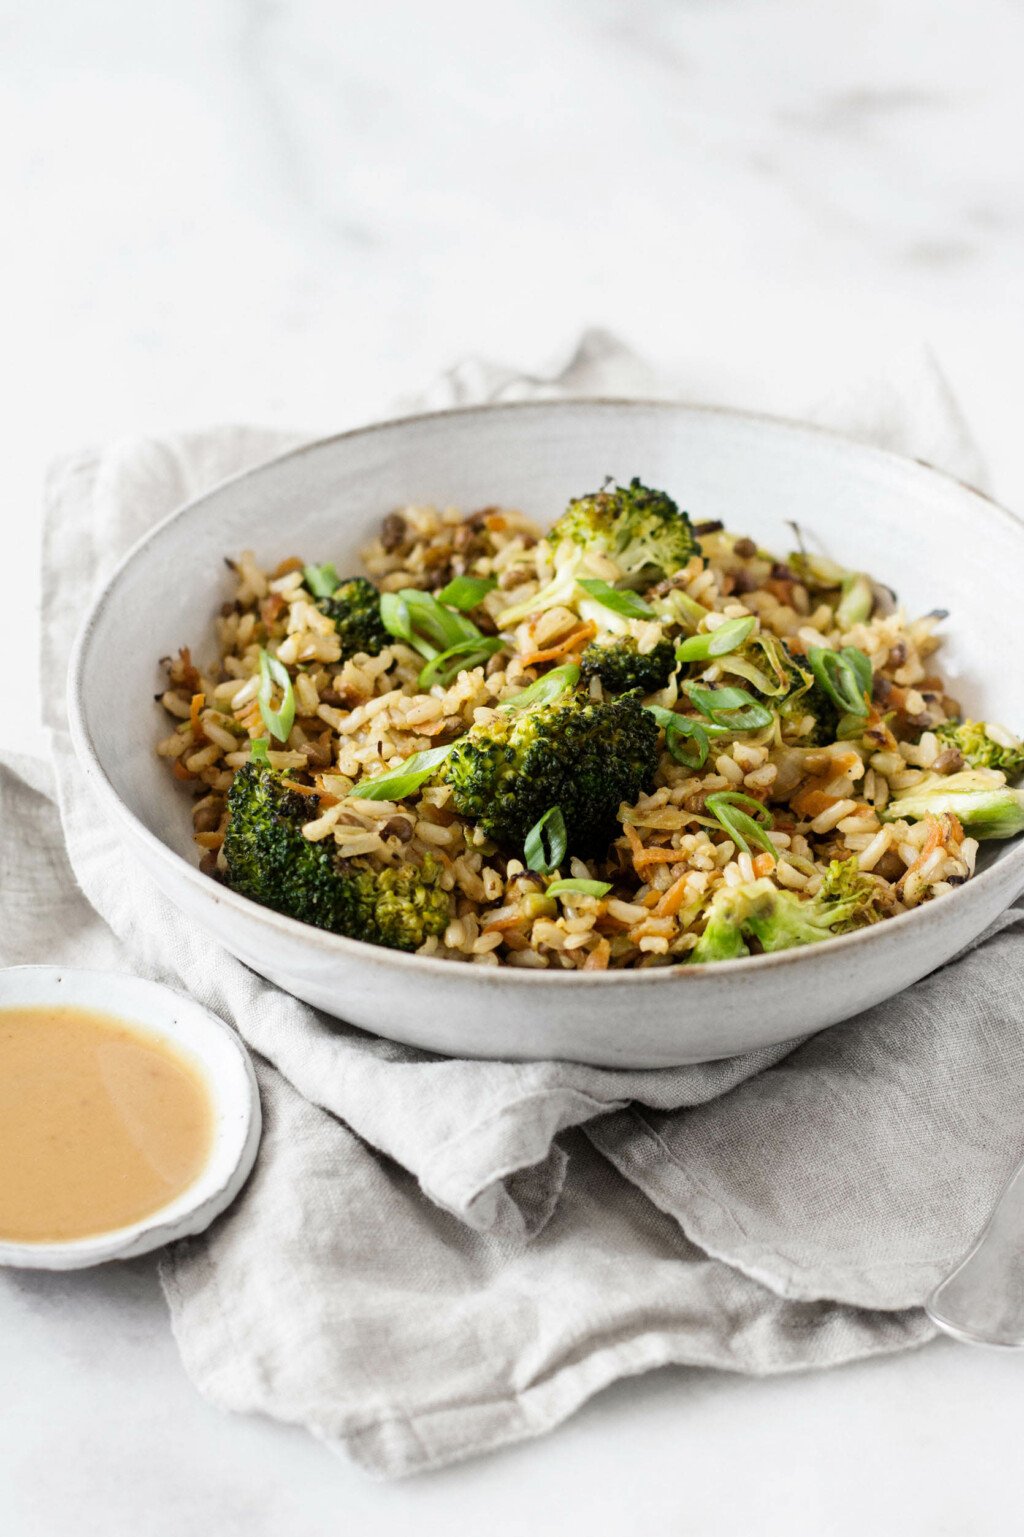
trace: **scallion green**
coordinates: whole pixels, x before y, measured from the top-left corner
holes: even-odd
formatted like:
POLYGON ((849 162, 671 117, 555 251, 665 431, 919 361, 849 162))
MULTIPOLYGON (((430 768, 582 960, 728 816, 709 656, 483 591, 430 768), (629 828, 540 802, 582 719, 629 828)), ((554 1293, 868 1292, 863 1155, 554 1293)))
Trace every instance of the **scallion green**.
POLYGON ((462 671, 468 671, 484 662, 505 644, 501 637, 481 637, 462 640, 429 660, 419 674, 418 685, 421 689, 429 690, 435 683, 447 687, 462 671))
POLYGON ((553 897, 565 894, 580 894, 597 898, 605 896, 612 888, 611 883, 579 878, 569 878, 555 881, 548 886, 545 895, 553 897))
POLYGON ((548 809, 529 830, 524 841, 525 863, 530 870, 542 874, 551 874, 565 857, 567 846, 567 836, 563 813, 557 805, 548 809))
POLYGON ((771 724, 774 718, 772 712, 745 690, 733 687, 709 688, 688 680, 683 686, 685 692, 707 721, 704 727, 709 736, 760 729, 771 724))
POLYGON ((840 711, 849 715, 863 717, 868 714, 868 704, 866 696, 870 690, 872 678, 872 665, 869 658, 858 648, 850 646, 838 652, 824 647, 810 647, 807 652, 807 660, 818 684, 840 711))
POLYGON ((449 754, 454 743, 415 753, 396 768, 359 784, 350 793, 351 798, 397 801, 411 795, 425 783, 449 754))
POLYGON ((464 613, 476 607, 488 593, 497 587, 496 578, 484 578, 458 574, 438 594, 439 601, 464 613))
POLYGON ((676 656, 679 663, 710 659, 725 655, 737 649, 747 638, 756 626, 757 620, 752 616, 743 616, 728 620, 713 630, 688 637, 676 647, 676 656))
POLYGON ((706 729, 700 722, 660 706, 646 705, 646 709, 652 714, 659 727, 664 730, 666 748, 672 758, 683 766, 693 769, 701 768, 708 759, 709 741, 706 729))
POLYGON ((510 711, 515 713, 549 704, 578 682, 580 671, 578 664, 568 663, 551 670, 519 693, 503 701, 498 708, 505 712, 510 711))
POLYGON ((317 598, 331 597, 341 583, 333 564, 328 562, 320 565, 308 565, 303 568, 303 578, 306 588, 317 598))
POLYGON ((654 610, 634 592, 615 588, 603 580, 592 578, 579 578, 578 583, 595 601, 612 611, 627 618, 644 619, 652 619, 656 617, 654 610))
POLYGON ((257 696, 260 712, 268 731, 282 743, 286 743, 294 723, 296 708, 293 685, 286 668, 279 660, 261 647, 259 653, 260 684, 257 696), (273 687, 276 682, 282 692, 281 705, 275 710, 272 705, 273 687))
POLYGON ((712 814, 736 845, 746 853, 751 853, 750 841, 759 845, 777 861, 776 850, 766 832, 775 824, 772 814, 762 803, 753 797, 737 791, 724 791, 708 795, 705 800, 705 809, 712 814), (758 820, 742 809, 744 805, 754 809, 758 820))
POLYGON ((389 633, 413 647, 428 661, 462 641, 481 638, 481 632, 471 620, 440 603, 432 594, 415 589, 404 588, 395 593, 382 594, 380 609, 382 622, 389 633))

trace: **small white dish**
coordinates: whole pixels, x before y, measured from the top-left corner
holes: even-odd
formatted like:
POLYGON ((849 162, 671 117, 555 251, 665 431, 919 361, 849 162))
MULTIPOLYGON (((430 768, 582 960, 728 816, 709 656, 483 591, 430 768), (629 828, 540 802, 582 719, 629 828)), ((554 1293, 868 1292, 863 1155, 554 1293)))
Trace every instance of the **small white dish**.
POLYGON ((209 1091, 213 1109, 213 1132, 209 1155, 197 1179, 169 1203, 132 1224, 95 1235, 58 1242, 0 1242, 0 1265, 61 1270, 87 1267, 115 1259, 132 1258, 170 1242, 203 1231, 237 1196, 253 1167, 261 1132, 261 1110, 254 1070, 242 1041, 228 1025, 192 1000, 162 985, 130 975, 51 966, 24 966, 0 970, 0 1008, 62 1006, 92 1010, 118 1018, 141 1033, 169 1045, 193 1064, 209 1091))

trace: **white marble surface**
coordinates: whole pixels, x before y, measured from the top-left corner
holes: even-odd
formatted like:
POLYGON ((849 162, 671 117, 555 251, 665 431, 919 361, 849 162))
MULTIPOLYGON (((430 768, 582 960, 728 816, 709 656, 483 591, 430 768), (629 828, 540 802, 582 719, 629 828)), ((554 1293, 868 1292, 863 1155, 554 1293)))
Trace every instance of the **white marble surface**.
MULTIPOLYGON (((1002 500, 1023 509, 1024 145, 1018 120, 1024 13, 1000 0, 831 0, 521 0, 501 8, 444 0, 373 6, 348 0, 176 0, 175 5, 0 1, 0 177, 5 209, 5 437, 0 526, 6 594, 3 742, 41 747, 34 680, 39 486, 53 455, 119 435, 231 419, 328 430, 374 416, 470 349, 531 367, 557 356, 584 323, 609 325, 661 363, 691 395, 802 415, 851 378, 889 371, 902 354, 928 344, 959 395, 1002 500)), ((545 1441, 405 1486, 377 1487, 294 1429, 219 1416, 193 1394, 178 1364, 150 1264, 78 1277, 0 1276, 0 1524, 6 1537, 195 1529, 249 1537, 465 1530, 614 1533, 645 1524, 690 1534, 1000 1534, 1019 1525, 1017 1422, 1024 1360, 943 1346, 826 1375, 763 1383, 677 1371, 618 1386, 545 1441)))

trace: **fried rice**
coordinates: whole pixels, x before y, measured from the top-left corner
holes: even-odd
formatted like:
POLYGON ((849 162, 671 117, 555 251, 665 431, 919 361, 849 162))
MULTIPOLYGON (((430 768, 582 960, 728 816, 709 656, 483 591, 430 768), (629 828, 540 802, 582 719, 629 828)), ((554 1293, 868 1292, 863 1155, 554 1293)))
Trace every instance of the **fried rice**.
MULTIPOLYGON (((814 742, 812 717, 774 715, 770 727, 718 735, 698 768, 672 754, 663 735, 651 788, 618 810, 617 832, 597 858, 565 857, 556 871, 529 869, 522 849, 499 848, 483 828, 455 810, 451 787, 439 778, 398 799, 353 798, 352 791, 421 751, 457 741, 551 669, 576 662, 602 626, 571 600, 530 613, 529 602, 552 576, 552 550, 537 527, 517 511, 494 507, 471 513, 409 505, 385 517, 380 535, 363 551, 364 570, 381 593, 438 592, 456 576, 469 575, 493 583, 471 613, 483 636, 500 636, 499 618, 512 604, 527 612, 487 659, 425 689, 422 651, 395 637, 377 653, 342 657, 338 633, 310 590, 299 553, 266 568, 248 550, 228 561, 235 589, 216 617, 216 652, 199 665, 188 648, 164 661, 168 683, 159 700, 175 725, 156 748, 192 800, 194 835, 204 873, 231 881, 224 848, 231 784, 259 739, 269 744, 265 762, 310 803, 304 838, 333 849, 342 868, 386 869, 436 858, 451 908, 444 932, 429 935, 417 952, 481 965, 589 971, 684 964, 701 939, 716 892, 757 882, 812 899, 837 860, 874 879, 877 918, 899 914, 943 895, 973 875, 978 846, 954 814, 893 818, 892 799, 928 777, 955 773, 964 760, 935 730, 960 712, 935 667, 940 615, 909 618, 884 587, 870 584, 869 616, 844 626, 837 619, 837 594, 809 561, 781 560, 718 524, 695 525, 700 553, 645 592, 653 616, 616 621, 641 655, 694 633, 695 604, 708 612, 695 628, 705 635, 733 618, 756 620, 755 633, 778 637, 797 661, 814 648, 856 648, 871 661, 867 711, 854 739, 814 742), (296 709, 286 741, 272 738, 260 700, 260 652, 271 653, 288 672, 296 709), (765 809, 761 844, 734 838, 707 810, 708 797, 730 791, 765 809), (582 880, 608 887, 599 896, 572 886, 582 880), (557 878, 571 887, 548 896, 557 878)), ((706 658, 693 673, 707 688, 738 682, 726 656, 706 658)), ((693 716, 677 677, 643 703, 693 716)), ((597 554, 587 570, 612 585, 621 575, 612 559, 597 554)), ((597 703, 605 697, 599 676, 583 684, 597 703)))

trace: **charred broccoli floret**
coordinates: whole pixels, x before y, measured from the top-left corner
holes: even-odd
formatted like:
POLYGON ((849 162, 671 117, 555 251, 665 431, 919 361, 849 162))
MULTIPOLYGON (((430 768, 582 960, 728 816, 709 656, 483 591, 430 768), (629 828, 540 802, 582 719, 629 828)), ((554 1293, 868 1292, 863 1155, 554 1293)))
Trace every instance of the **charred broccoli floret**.
POLYGON ((691 963, 706 963, 751 954, 747 941, 752 939, 764 953, 815 943, 880 920, 893 905, 883 881, 858 869, 855 858, 832 862, 817 894, 809 898, 777 887, 767 877, 737 887, 720 886, 711 900, 705 930, 690 957, 691 963))
POLYGON ((809 716, 814 722, 812 729, 802 740, 809 745, 822 746, 835 741, 840 719, 840 711, 817 681, 804 659, 794 654, 782 640, 767 632, 760 632, 734 654, 723 656, 718 663, 723 673, 745 679, 781 718, 790 721, 799 721, 809 716))
POLYGON ((547 537, 554 546, 567 539, 587 550, 599 551, 609 556, 625 574, 633 575, 650 569, 656 573, 652 580, 671 575, 686 565, 692 555, 701 553, 688 515, 664 492, 648 488, 635 476, 628 486, 601 490, 572 501, 547 537))
POLYGON ((224 846, 230 885, 242 895, 295 919, 340 934, 397 949, 414 950, 429 936, 442 934, 451 916, 450 896, 439 887, 441 865, 428 854, 421 865, 375 870, 350 860, 341 868, 336 859, 334 842, 310 842, 302 833, 303 825, 317 817, 318 797, 303 796, 283 783, 282 776, 267 765, 251 762, 237 771, 228 794, 230 816, 224 846))
POLYGON ((1008 786, 1002 773, 994 769, 978 768, 945 775, 929 773, 910 788, 896 793, 882 815, 885 820, 918 820, 926 816, 955 815, 971 836, 977 839, 1011 838, 1024 830, 1024 789, 1014 789, 1008 786))
POLYGON ((990 737, 985 722, 950 720, 934 728, 935 734, 944 745, 958 749, 967 765, 972 769, 986 768, 1002 771, 1010 781, 1024 773, 1024 742, 1008 747, 990 737))
POLYGON ((551 529, 544 543, 554 554, 555 577, 538 594, 504 611, 497 620, 502 630, 515 626, 533 612, 571 602, 587 555, 596 553, 612 560, 630 585, 646 586, 681 569, 700 548, 689 518, 666 493, 648 488, 635 477, 627 487, 608 488, 574 500, 551 529))
POLYGON ((657 761, 658 727, 633 693, 598 704, 578 692, 526 713, 497 712, 489 723, 474 726, 453 745, 441 775, 452 788, 452 803, 459 813, 479 824, 494 842, 507 850, 522 851, 526 835, 544 813, 557 806, 563 811, 568 853, 583 856, 604 852, 616 829, 618 807, 651 788, 657 761))
POLYGON ((585 648, 580 659, 580 674, 585 683, 595 676, 599 678, 606 692, 616 694, 639 690, 644 696, 665 687, 676 665, 673 643, 665 639, 658 641, 652 650, 641 654, 634 638, 628 635, 609 644, 592 643, 585 648))
POLYGON ((332 594, 318 598, 317 608, 333 621, 340 643, 342 661, 360 653, 372 656, 378 655, 393 640, 382 621, 380 611, 380 594, 371 582, 360 575, 340 580, 332 594))

